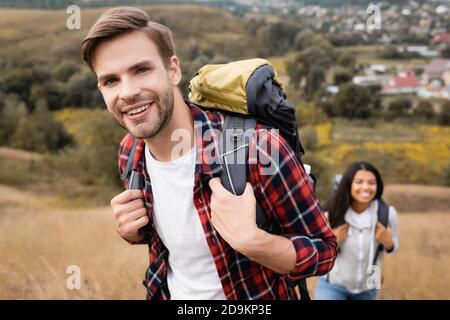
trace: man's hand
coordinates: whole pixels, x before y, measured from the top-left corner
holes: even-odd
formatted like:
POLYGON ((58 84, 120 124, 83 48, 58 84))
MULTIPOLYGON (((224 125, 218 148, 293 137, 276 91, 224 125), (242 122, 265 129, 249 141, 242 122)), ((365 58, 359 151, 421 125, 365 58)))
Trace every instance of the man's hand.
POLYGON ((348 228, 349 228, 348 224, 343 224, 333 229, 333 231, 336 237, 338 245, 340 245, 347 239, 348 233, 348 228))
POLYGON ((258 228, 256 222, 256 201, 252 187, 248 182, 244 193, 240 196, 236 196, 225 189, 222 185, 219 178, 213 178, 209 183, 212 192, 210 205, 211 209, 211 222, 213 226, 226 242, 235 250, 261 265, 271 269, 278 273, 286 274, 292 271, 296 263, 296 251, 293 242, 285 237, 268 233, 263 230, 258 228))
POLYGON ((242 253, 242 247, 252 242, 254 238, 259 230, 256 223, 256 201, 252 187, 248 182, 244 192, 241 196, 237 196, 231 193, 222 186, 220 178, 214 178, 209 181, 209 185, 212 191, 210 204, 211 212, 211 223, 224 240, 235 250, 242 253))
POLYGON ((111 201, 111 205, 116 221, 117 231, 124 239, 136 242, 143 240, 143 235, 139 233, 139 229, 148 224, 149 220, 146 208, 145 209, 143 198, 143 192, 140 190, 126 190, 116 196, 111 201))
POLYGON ((384 225, 378 222, 376 226, 375 233, 375 237, 378 242, 384 246, 386 250, 390 250, 393 248, 394 244, 392 238, 392 234, 390 228, 388 228, 384 227, 384 225))

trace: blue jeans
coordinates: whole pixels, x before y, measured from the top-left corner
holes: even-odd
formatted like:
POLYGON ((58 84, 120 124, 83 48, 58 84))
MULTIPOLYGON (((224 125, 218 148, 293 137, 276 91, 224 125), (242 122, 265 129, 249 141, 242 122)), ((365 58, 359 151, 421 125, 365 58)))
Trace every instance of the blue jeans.
POLYGON ((375 300, 377 295, 378 289, 373 289, 356 294, 351 293, 348 289, 341 285, 331 283, 327 281, 326 276, 323 276, 319 278, 315 291, 315 300, 375 300))

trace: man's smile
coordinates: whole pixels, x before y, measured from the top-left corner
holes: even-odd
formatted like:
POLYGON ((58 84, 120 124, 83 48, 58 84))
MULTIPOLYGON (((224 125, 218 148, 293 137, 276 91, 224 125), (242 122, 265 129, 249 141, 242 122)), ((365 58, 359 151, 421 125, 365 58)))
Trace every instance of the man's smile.
POLYGON ((140 103, 136 105, 125 108, 122 112, 122 115, 131 120, 140 120, 140 119, 145 117, 152 108, 154 104, 153 100, 152 102, 140 103))

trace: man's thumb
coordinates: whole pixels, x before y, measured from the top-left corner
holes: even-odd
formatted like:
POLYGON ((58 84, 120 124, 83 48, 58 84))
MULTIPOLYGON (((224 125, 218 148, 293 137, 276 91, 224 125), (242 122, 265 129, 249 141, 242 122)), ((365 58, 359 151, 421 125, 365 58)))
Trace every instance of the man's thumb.
POLYGON ((254 195, 254 191, 252 186, 251 184, 247 182, 246 185, 246 187, 244 191, 243 195, 254 195))
POLYGON ((209 180, 209 186, 212 192, 220 192, 223 187, 221 183, 221 179, 218 177, 216 177, 209 180))

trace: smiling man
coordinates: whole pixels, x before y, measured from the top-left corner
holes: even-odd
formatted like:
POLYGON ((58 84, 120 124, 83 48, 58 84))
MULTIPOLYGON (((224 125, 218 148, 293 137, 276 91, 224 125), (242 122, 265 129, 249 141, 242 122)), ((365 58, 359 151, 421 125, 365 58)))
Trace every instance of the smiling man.
POLYGON ((150 250, 150 265, 146 271, 147 299, 293 299, 297 297, 290 283, 305 277, 324 274, 332 268, 336 255, 336 240, 322 211, 306 174, 287 143, 280 136, 271 134, 257 125, 252 145, 261 140, 279 150, 277 170, 270 176, 262 174, 264 166, 259 163, 249 166, 249 182, 243 196, 235 196, 222 187, 220 180, 221 165, 207 158, 214 146, 210 139, 203 139, 205 132, 221 132, 225 115, 219 111, 207 111, 183 98, 178 87, 181 78, 180 63, 176 54, 171 32, 167 27, 151 21, 143 10, 127 7, 108 9, 92 27, 82 44, 83 59, 97 76, 98 85, 109 111, 120 125, 130 132, 122 140, 119 150, 119 168, 124 170, 133 142, 138 140, 133 166, 143 182, 139 190, 126 190, 113 198, 111 203, 119 235, 132 244, 148 243, 150 250), (255 221, 256 201, 264 208, 276 232, 272 234, 258 228, 255 221), (171 137, 176 130, 183 130, 188 138, 182 140, 182 154, 173 153, 174 148, 180 148, 180 141, 171 137))

